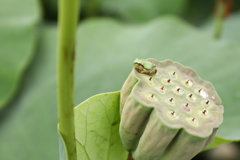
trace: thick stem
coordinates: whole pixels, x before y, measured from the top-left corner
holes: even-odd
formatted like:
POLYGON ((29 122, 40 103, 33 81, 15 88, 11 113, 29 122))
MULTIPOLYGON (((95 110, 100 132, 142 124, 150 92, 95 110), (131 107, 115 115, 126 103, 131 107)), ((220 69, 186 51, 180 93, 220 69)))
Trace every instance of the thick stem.
POLYGON ((230 0, 216 0, 216 4, 215 21, 215 25, 214 38, 219 39, 221 36, 223 25, 223 21, 226 16, 230 13, 232 6, 232 1, 230 0))
POLYGON ((75 46, 75 42, 76 28, 78 19, 79 9, 79 0, 59 0, 59 4, 58 33, 58 52, 57 57, 58 63, 57 67, 58 73, 58 114, 59 130, 66 144, 68 160, 77 160, 76 151, 75 136, 74 121, 74 117, 73 106, 74 108, 73 90, 74 82, 73 84, 74 76, 74 64, 75 46))
POLYGON ((219 39, 221 35, 222 29, 223 18, 224 10, 225 6, 224 8, 224 2, 221 0, 217 0, 216 7, 215 23, 215 27, 214 38, 219 39))

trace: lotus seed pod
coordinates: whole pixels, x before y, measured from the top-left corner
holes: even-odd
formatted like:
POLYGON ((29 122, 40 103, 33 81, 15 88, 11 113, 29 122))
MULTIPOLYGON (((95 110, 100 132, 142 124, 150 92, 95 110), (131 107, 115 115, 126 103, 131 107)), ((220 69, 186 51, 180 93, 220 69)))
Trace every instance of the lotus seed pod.
POLYGON ((132 154, 134 160, 190 160, 213 140, 217 130, 223 120, 223 107, 221 104, 221 100, 211 83, 201 79, 193 69, 184 66, 176 62, 170 60, 160 61, 153 59, 141 60, 137 59, 133 62, 135 66, 123 86, 121 90, 120 111, 121 115, 120 128, 120 136, 125 149, 132 154))

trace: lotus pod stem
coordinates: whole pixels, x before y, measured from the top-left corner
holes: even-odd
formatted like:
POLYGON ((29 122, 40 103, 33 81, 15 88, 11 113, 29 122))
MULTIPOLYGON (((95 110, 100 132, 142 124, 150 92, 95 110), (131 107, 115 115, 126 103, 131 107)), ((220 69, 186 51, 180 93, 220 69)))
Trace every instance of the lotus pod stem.
POLYGON ((211 83, 201 79, 193 69, 182 65, 176 62, 170 60, 158 61, 154 59, 149 59, 143 60, 137 59, 133 62, 135 66, 121 89, 120 112, 121 116, 120 127, 119 131, 122 142, 125 148, 132 156, 134 160, 190 160, 213 140, 218 128, 223 120, 223 113, 224 111, 221 100, 211 83))

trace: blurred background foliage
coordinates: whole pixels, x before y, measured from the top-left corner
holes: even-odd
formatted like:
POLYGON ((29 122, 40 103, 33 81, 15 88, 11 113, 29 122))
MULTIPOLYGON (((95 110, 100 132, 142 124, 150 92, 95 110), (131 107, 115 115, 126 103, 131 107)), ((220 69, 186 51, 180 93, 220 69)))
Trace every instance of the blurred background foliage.
MULTIPOLYGON (((122 84, 130 71, 132 61, 136 58, 155 58, 159 60, 169 58, 196 69, 200 75, 213 83, 222 98, 225 109, 226 122, 222 125, 227 129, 219 131, 219 135, 227 139, 240 140, 239 116, 240 92, 240 77, 239 73, 240 63, 240 34, 239 30, 240 18, 240 0, 224 0, 233 3, 231 14, 225 18, 221 40, 213 40, 213 24, 216 0, 205 1, 197 0, 82 0, 81 4, 80 23, 77 38, 76 79, 75 104, 79 103, 90 96, 99 93, 120 90, 122 84), (125 63, 130 65, 120 66, 125 63)), ((57 0, 0 0, 0 142, 0 160, 31 159, 35 160, 50 159, 58 159, 57 115, 56 90, 56 51, 57 29, 57 0)), ((239 143, 230 143, 202 153, 195 157, 194 160, 200 159, 211 160, 239 160, 239 143)))

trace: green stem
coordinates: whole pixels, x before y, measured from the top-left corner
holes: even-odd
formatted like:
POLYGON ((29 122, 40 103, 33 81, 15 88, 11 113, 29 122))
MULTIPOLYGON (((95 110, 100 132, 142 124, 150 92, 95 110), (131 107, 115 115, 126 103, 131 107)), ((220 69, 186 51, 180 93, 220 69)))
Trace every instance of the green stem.
POLYGON ((77 160, 76 151, 75 137, 74 120, 74 111, 73 113, 74 101, 73 89, 74 83, 73 84, 74 76, 74 66, 75 44, 75 39, 79 10, 79 0, 59 0, 59 9, 58 28, 59 26, 58 33, 58 52, 57 56, 58 64, 57 66, 58 70, 58 112, 59 130, 66 144, 68 160, 77 160))
POLYGON ((216 3, 216 10, 215 21, 215 25, 214 38, 219 39, 221 36, 223 26, 223 22, 224 16, 226 5, 224 1, 222 0, 217 0, 216 3))

